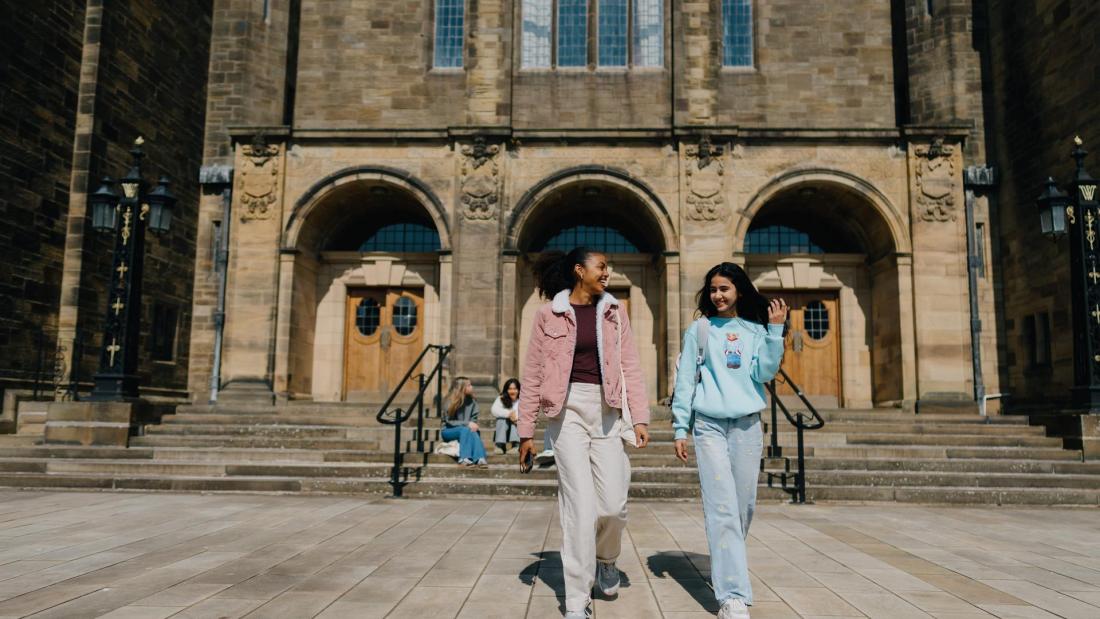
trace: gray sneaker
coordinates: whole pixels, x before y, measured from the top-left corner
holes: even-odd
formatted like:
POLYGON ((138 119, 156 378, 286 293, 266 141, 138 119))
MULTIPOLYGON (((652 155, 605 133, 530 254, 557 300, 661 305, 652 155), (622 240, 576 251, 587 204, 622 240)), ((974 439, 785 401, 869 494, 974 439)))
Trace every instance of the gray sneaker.
POLYGON ((601 562, 597 563, 596 582, 596 587, 604 596, 611 597, 616 595, 619 589, 621 580, 619 571, 614 562, 601 562))
POLYGON ((565 619, 591 619, 592 615, 592 609, 590 603, 583 611, 568 611, 565 615, 565 619))

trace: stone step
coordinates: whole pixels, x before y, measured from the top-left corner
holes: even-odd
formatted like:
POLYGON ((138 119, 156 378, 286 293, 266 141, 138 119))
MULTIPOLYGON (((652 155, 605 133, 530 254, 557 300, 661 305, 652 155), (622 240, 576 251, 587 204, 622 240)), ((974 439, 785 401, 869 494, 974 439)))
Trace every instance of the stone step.
MULTIPOLYGON (((59 474, 96 474, 117 476, 196 477, 278 477, 301 478, 325 477, 348 478, 372 478, 388 476, 390 463, 242 463, 230 461, 211 463, 180 461, 90 460, 28 459, 23 461, 0 462, 0 472, 25 472, 59 474)), ((1092 488, 1100 491, 1100 476, 1072 474, 985 473, 978 475, 964 471, 934 472, 920 471, 814 470, 807 471, 808 484, 814 487, 840 485, 873 487, 891 486, 1092 488)), ((459 466, 448 463, 404 467, 418 479, 444 478, 462 480, 489 478, 519 480, 557 479, 553 468, 539 468, 524 476, 514 464, 495 464, 485 469, 459 466)), ((697 484, 697 471, 692 467, 682 465, 677 467, 632 466, 632 484, 666 483, 697 484)), ((761 472, 761 482, 767 482, 767 473, 772 471, 761 472)))
MULTIPOLYGON (((851 433, 845 435, 848 445, 941 445, 964 446, 1013 447, 1048 447, 1061 448, 1063 441, 1059 438, 1040 436, 1007 436, 958 434, 942 435, 924 434, 902 435, 890 433, 851 433)), ((807 444, 814 438, 807 435, 807 444)))
POLYGON ((33 446, 42 440, 42 436, 40 435, 1 434, 0 437, 0 449, 16 447, 28 447, 33 446))
POLYGON ((44 436, 45 430, 45 423, 24 423, 20 422, 16 434, 19 436, 27 436, 36 437, 40 439, 44 436))
MULTIPOLYGON (((1024 459, 1043 460, 1080 461, 1081 453, 1050 447, 1018 447, 1014 448, 973 446, 969 447, 914 445, 904 446, 869 446, 847 445, 847 446, 811 448, 807 450, 807 458, 918 458, 941 459, 949 458, 974 459, 1004 459, 1019 460, 1024 459)), ((784 455, 789 454, 785 448, 784 455)), ((790 457, 796 455, 791 452, 790 457)))

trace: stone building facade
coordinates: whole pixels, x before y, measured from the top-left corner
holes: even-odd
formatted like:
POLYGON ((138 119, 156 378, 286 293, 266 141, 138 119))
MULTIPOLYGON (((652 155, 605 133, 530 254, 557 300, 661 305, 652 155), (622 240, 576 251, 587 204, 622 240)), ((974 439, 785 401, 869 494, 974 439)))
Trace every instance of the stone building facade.
POLYGON ((1071 315, 1069 245, 1064 241, 1055 244, 1040 233, 1036 203, 1042 184, 1049 176, 1063 184, 1073 172, 1073 138, 1078 134, 1093 153, 1085 163, 1095 177, 1100 169, 1100 106, 1095 95, 1100 89, 1100 44, 1094 26, 1100 18, 1100 5, 1086 0, 1041 1, 1024 4, 991 0, 988 7, 989 62, 985 70, 992 104, 986 113, 990 155, 998 170, 997 205, 999 231, 998 258, 1002 267, 999 290, 1003 330, 1002 379, 1016 406, 1029 409, 1065 406, 1073 383, 1073 343, 1071 315))
POLYGON ((138 136, 146 138, 147 176, 165 174, 174 181, 173 191, 179 198, 171 233, 163 238, 149 236, 145 270, 146 288, 142 322, 141 381, 149 395, 186 398, 192 281, 198 187, 195 182, 202 160, 203 113, 211 31, 211 3, 206 0, 110 2, 87 0, 35 3, 7 0, 0 2, 0 83, 0 207, 6 223, 0 235, 4 258, 0 265, 0 388, 6 396, 3 417, 11 418, 10 401, 31 391, 38 374, 46 392, 69 381, 75 368, 83 390, 97 368, 107 304, 106 281, 110 274, 112 238, 91 231, 87 198, 104 175, 121 176, 130 164, 129 150, 138 136), (165 341, 153 352, 154 329, 165 341))
POLYGON ((627 301, 653 398, 667 396, 683 330, 690 322, 704 272, 718 261, 741 262, 764 292, 789 298, 794 308, 787 369, 811 396, 827 406, 863 407, 974 400, 976 355, 985 391, 999 390, 994 262, 972 279, 969 254, 990 255, 990 233, 968 240, 967 223, 989 227, 988 199, 966 193, 967 168, 985 165, 982 62, 973 45, 972 2, 855 0, 843 3, 743 0, 349 0, 345 2, 217 0, 214 4, 203 166, 232 171, 202 192, 196 232, 189 385, 193 399, 207 400, 215 366, 220 399, 345 401, 374 398, 392 388, 426 343, 454 343, 451 371, 487 388, 519 373, 536 299, 529 265, 538 252, 580 241, 607 248, 613 265, 612 292, 627 301), (218 314, 214 235, 227 227, 230 235, 221 355, 215 355, 218 314), (223 220, 225 190, 231 200, 231 217, 223 220), (973 318, 988 327, 974 334, 973 318))

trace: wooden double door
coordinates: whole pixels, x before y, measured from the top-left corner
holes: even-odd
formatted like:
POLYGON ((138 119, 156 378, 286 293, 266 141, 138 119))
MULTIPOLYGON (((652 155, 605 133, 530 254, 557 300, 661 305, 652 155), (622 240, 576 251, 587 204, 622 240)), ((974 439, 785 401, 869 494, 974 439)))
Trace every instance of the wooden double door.
MULTIPOLYGON (((838 408, 841 394, 840 387, 840 320, 836 291, 819 291, 801 292, 777 291, 763 293, 770 298, 784 298, 790 309, 790 327, 785 338, 785 351, 782 367, 794 382, 817 408, 838 408)), ((777 381, 777 390, 786 402, 794 397, 794 390, 779 377, 777 381)))
MULTIPOLYGON (((387 395, 396 387, 424 347, 424 305, 422 291, 408 288, 358 288, 348 290, 345 317, 344 398, 350 401, 370 400, 387 395)), ((416 384, 411 382, 406 388, 416 389, 416 384)))

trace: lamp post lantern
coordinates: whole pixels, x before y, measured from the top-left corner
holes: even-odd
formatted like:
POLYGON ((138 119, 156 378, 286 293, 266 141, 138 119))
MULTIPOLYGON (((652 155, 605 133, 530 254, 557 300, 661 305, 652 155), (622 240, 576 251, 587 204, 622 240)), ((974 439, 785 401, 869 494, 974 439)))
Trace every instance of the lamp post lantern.
POLYGON ((138 137, 131 152, 132 166, 120 181, 122 196, 117 193, 110 178, 105 178, 100 188, 90 196, 93 229, 102 232, 114 232, 115 238, 111 273, 108 282, 108 301, 102 351, 98 371, 94 377, 94 387, 90 399, 96 401, 118 401, 138 398, 137 364, 139 348, 142 282, 144 257, 145 229, 147 225, 154 233, 166 233, 170 229, 171 215, 176 199, 168 189, 168 180, 162 177, 155 190, 147 193, 142 175, 143 139, 138 137))
POLYGON ((1075 160, 1075 171, 1065 193, 1059 190, 1053 179, 1048 179, 1037 201, 1040 212, 1041 231, 1055 240, 1067 235, 1070 245, 1071 271, 1070 291, 1074 348, 1074 381, 1071 393, 1072 407, 1079 412, 1100 413, 1100 236, 1100 207, 1096 200, 1097 181, 1085 170, 1084 161, 1088 153, 1083 148, 1083 141, 1077 136, 1071 157, 1075 160))

